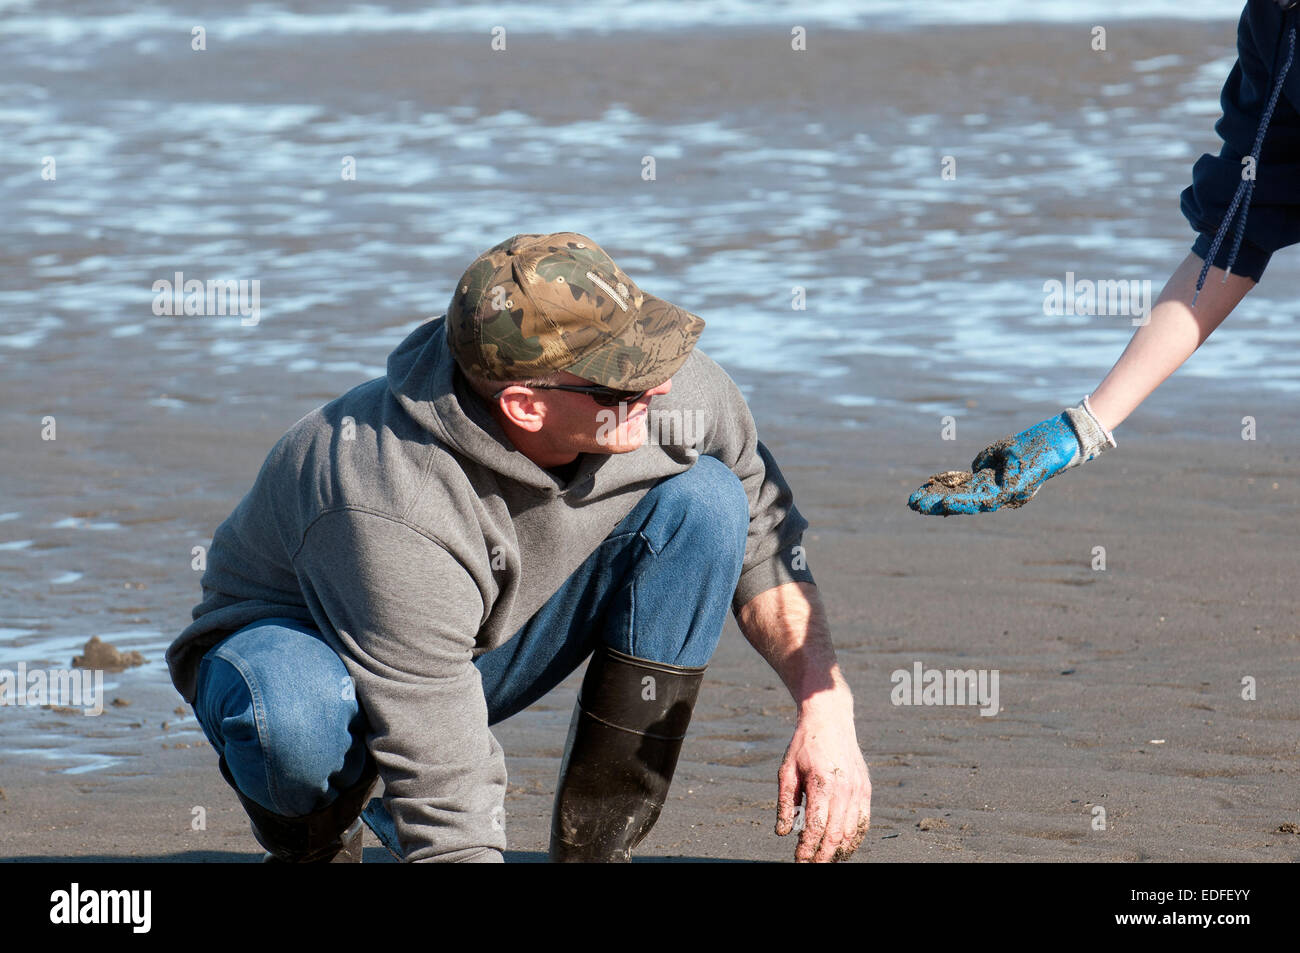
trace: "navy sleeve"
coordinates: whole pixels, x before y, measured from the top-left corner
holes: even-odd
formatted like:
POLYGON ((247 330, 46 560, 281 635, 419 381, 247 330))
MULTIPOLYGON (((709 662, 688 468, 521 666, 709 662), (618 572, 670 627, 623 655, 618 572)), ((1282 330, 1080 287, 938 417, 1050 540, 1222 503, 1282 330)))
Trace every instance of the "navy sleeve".
MULTIPOLYGON (((1193 183, 1181 195, 1181 211, 1199 235, 1191 249, 1204 260, 1208 256, 1213 239, 1243 177, 1243 157, 1250 155, 1274 84, 1287 55, 1287 36, 1298 19, 1295 10, 1285 15, 1273 0, 1249 0, 1238 26, 1238 58, 1220 94, 1223 114, 1215 127, 1224 144, 1218 156, 1202 155, 1193 166, 1193 183)), ((1255 173, 1255 185, 1248 209, 1245 233, 1232 271, 1258 281, 1274 251, 1300 241, 1300 112, 1300 50, 1296 51, 1266 132, 1255 173)), ((1213 264, 1224 269, 1234 240, 1231 228, 1220 246, 1213 264)))

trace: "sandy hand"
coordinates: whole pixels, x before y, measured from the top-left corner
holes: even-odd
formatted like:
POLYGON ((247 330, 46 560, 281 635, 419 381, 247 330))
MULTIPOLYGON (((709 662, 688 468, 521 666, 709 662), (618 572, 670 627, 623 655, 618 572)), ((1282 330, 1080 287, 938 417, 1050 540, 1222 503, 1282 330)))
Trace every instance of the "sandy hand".
POLYGON ((949 471, 933 476, 909 496, 908 507, 928 515, 971 514, 1021 506, 1035 495, 1047 479, 1089 460, 1114 444, 1113 437, 1102 429, 1084 403, 1012 436, 1006 437, 984 449, 973 461, 971 471, 949 471))
POLYGON ((775 832, 780 837, 796 831, 799 835, 795 851, 795 862, 839 862, 849 859, 861 844, 870 827, 871 785, 868 769, 857 743, 851 715, 838 718, 802 716, 780 769, 778 780, 778 815, 775 832), (801 796, 806 803, 802 813, 795 807, 801 796))

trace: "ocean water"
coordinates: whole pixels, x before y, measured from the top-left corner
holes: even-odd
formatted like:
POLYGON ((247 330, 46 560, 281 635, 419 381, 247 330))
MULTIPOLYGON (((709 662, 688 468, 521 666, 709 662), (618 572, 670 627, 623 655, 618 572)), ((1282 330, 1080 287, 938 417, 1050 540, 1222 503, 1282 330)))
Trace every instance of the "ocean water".
MULTIPOLYGON (((953 23, 981 30, 984 59, 1051 71, 1054 60, 1040 48, 1028 62, 1024 48, 1065 36, 1086 53, 1091 23, 1116 16, 1107 3, 640 3, 519 5, 264 3, 191 8, 165 4, 4 2, 0 36, 7 56, 0 66, 0 237, 0 361, 57 361, 61 337, 90 334, 102 353, 163 362, 179 374, 232 375, 261 367, 292 375, 376 375, 404 326, 442 311, 458 273, 479 251, 517 231, 576 229, 597 238, 645 287, 704 316, 710 327, 704 346, 728 366, 759 372, 798 366, 815 387, 851 377, 860 358, 912 361, 963 386, 997 381, 1020 399, 1042 400, 1090 386, 1118 352, 1131 315, 1045 315, 1049 281, 1147 281, 1154 296, 1192 237, 1176 206, 1197 154, 1216 150, 1217 93, 1233 61, 1233 3, 1126 3, 1091 77, 1058 63, 1034 99, 1022 76, 1012 96, 952 87, 959 76, 996 80, 987 67, 944 60, 971 54, 953 23), (652 111, 619 94, 639 84, 633 70, 572 110, 477 95, 439 96, 437 70, 403 83, 425 39, 465 55, 501 20, 525 57, 597 43, 649 49, 771 31, 770 75, 779 71, 792 17, 810 29, 811 49, 860 36, 866 48, 894 31, 926 49, 928 70, 906 60, 866 65, 859 80, 874 109, 853 110, 817 95, 816 77, 805 102, 763 101, 761 92, 738 90, 710 106, 693 80, 662 77, 652 111), (201 280, 259 282, 259 321, 153 314, 154 282, 180 273, 201 280), (1159 48, 1128 43, 1131 18, 1182 17, 1150 32, 1159 48), (645 154, 666 171, 652 186, 636 175, 645 154), (190 49, 193 24, 205 24, 207 50, 190 49), (956 159, 956 179, 940 178, 944 155, 956 159), (341 180, 343 157, 356 159, 356 179, 341 180), (485 34, 458 45, 447 36, 485 34)), ((1294 283, 1269 280, 1233 317, 1234 330, 1185 369, 1185 375, 1237 379, 1245 370, 1278 392, 1296 393, 1294 283)), ((907 396, 845 385, 833 398, 847 406, 886 406, 907 396)), ((588 93, 589 78, 562 74, 549 79, 560 100, 588 93)), ((652 74, 657 57, 645 54, 636 67, 652 74)), ((161 407, 183 407, 185 396, 161 398, 161 407)), ((489 64, 475 69, 492 92, 489 64)))
POLYGON ((794 23, 825 25, 846 29, 904 25, 1046 22, 1104 22, 1158 18, 1199 20, 1232 19, 1239 15, 1243 4, 1222 0, 1143 0, 1119 5, 1111 0, 993 0, 981 3, 947 0, 918 3, 907 0, 802 0, 798 4, 768 0, 701 0, 697 2, 624 0, 481 3, 434 0, 430 2, 272 2, 183 5, 163 3, 141 4, 118 0, 47 3, 36 0, 0 0, 0 8, 7 16, 4 34, 39 37, 58 45, 92 38, 138 40, 142 34, 163 32, 212 18, 216 26, 212 34, 227 39, 266 33, 294 36, 333 34, 361 35, 400 32, 473 32, 498 23, 526 32, 607 32, 794 23))

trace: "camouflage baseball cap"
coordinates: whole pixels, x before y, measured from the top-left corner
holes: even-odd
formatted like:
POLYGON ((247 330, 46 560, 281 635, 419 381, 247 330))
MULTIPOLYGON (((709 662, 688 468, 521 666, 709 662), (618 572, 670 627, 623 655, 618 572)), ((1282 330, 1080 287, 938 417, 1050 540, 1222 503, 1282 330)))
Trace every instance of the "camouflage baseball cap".
POLYGON ((668 379, 685 361, 705 327, 701 318, 654 296, 643 293, 596 243, 579 233, 518 234, 478 256, 458 283, 447 313, 447 341, 454 357, 464 370, 486 380, 516 380, 540 377, 562 370, 609 388, 632 390, 653 387, 668 379))

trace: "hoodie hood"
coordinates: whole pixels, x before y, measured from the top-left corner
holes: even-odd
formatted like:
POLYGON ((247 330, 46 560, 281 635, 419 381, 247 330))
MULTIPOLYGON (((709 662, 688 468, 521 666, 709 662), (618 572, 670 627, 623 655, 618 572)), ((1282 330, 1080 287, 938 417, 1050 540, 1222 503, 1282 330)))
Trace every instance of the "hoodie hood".
MULTIPOLYGON (((480 398, 469 388, 447 346, 445 320, 444 314, 419 326, 389 355, 386 376, 389 391, 414 421, 460 455, 509 479, 546 493, 558 494, 564 492, 565 486, 559 477, 540 467, 513 446, 480 398)), ((608 460, 606 455, 584 454, 568 488, 580 486, 608 460)))

